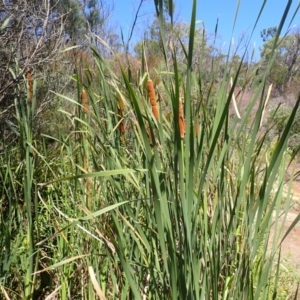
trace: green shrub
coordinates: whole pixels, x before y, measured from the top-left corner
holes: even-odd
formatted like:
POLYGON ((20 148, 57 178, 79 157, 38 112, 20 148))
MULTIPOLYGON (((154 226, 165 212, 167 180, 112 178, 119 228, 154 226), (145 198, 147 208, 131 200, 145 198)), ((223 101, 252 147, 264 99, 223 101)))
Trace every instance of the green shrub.
MULTIPOLYGON (((271 136, 271 138, 276 138, 281 135, 285 128, 289 118, 293 110, 292 108, 284 107, 285 106, 274 109, 270 112, 268 119, 269 124, 272 124, 274 133, 271 136)), ((295 119, 292 125, 290 133, 290 137, 288 141, 288 147, 293 154, 299 153, 298 152, 300 145, 300 111, 297 111, 295 119)))

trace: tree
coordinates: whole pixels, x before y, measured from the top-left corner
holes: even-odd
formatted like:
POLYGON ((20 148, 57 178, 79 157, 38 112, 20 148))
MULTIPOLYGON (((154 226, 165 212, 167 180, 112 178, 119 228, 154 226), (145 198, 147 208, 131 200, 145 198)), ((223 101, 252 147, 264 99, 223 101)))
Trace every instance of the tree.
MULTIPOLYGON (((159 31, 158 21, 154 21, 149 30, 144 33, 144 39, 135 45, 134 50, 137 57, 141 58, 143 49, 150 66, 155 68, 165 60, 164 56, 165 54, 169 64, 173 61, 172 57, 176 52, 176 60, 181 71, 185 70, 185 67, 187 62, 186 53, 188 53, 190 25, 184 22, 177 22, 172 25, 170 23, 166 23, 164 28, 165 30, 165 37, 167 44, 167 53, 164 53, 164 50, 159 31)), ((198 71, 201 66, 202 72, 210 71, 210 66, 212 59, 219 55, 218 51, 213 47, 215 46, 209 44, 209 36, 202 27, 197 27, 195 31, 194 40, 193 66, 195 71, 198 71)))
MULTIPOLYGON (((67 75, 72 75, 76 70, 75 65, 82 62, 78 61, 78 50, 86 49, 93 34, 98 35, 115 50, 119 47, 118 37, 108 23, 108 19, 114 6, 101 0, 63 0, 59 1, 53 0, 8 0, 0 2, 0 127, 1 133, 8 127, 4 124, 12 123, 14 99, 26 99, 26 89, 20 84, 25 82, 26 73, 31 72, 36 83, 37 113, 42 113, 54 98, 50 90, 58 92, 67 86, 67 80, 57 79, 58 72, 62 72, 67 75), (77 48, 71 51, 69 55, 61 53, 64 48, 81 44, 81 49, 77 48)), ((109 56, 110 52, 102 43, 96 43, 98 49, 102 56, 109 56)))
POLYGON ((146 44, 151 43, 151 47, 148 49, 153 48, 152 50, 161 52, 161 54, 164 54, 162 35, 162 31, 160 29, 161 26, 166 36, 165 37, 168 42, 172 35, 173 30, 174 26, 173 20, 173 16, 175 5, 173 0, 169 1, 170 0, 163 0, 162 2, 163 8, 159 7, 157 2, 156 5, 157 14, 160 14, 160 9, 162 9, 162 18, 155 18, 152 23, 149 30, 144 33, 144 40, 146 44), (161 19, 161 25, 159 23, 161 19))
POLYGON ((275 36, 277 32, 277 28, 276 26, 274 27, 270 27, 266 29, 263 29, 260 34, 263 41, 264 42, 266 42, 275 37, 275 36))
POLYGON ((111 52, 106 45, 114 52, 119 52, 121 48, 120 36, 116 33, 116 29, 110 22, 110 16, 112 15, 114 7, 112 0, 64 0, 60 1, 65 3, 62 11, 67 14, 66 20, 67 28, 66 32, 74 44, 79 44, 83 45, 90 44, 91 40, 96 47, 102 57, 111 58, 111 52), (101 41, 97 38, 94 36, 100 37, 101 41))
POLYGON ((274 47, 275 51, 276 59, 273 67, 271 70, 270 77, 271 81, 275 84, 275 87, 283 92, 285 87, 290 85, 291 81, 297 76, 299 75, 300 59, 299 61, 300 45, 300 34, 299 30, 295 31, 288 35, 279 38, 276 45, 274 45, 275 41, 275 27, 267 30, 263 30, 264 34, 261 34, 265 42, 261 50, 261 54, 262 62, 267 62, 271 57, 272 52, 274 47))
MULTIPOLYGON (((113 6, 111 1, 99 0, 62 0, 57 2, 57 9, 61 14, 65 15, 65 33, 68 39, 72 41, 72 44, 87 44, 86 36, 91 37, 91 33, 101 37, 113 50, 117 51, 120 47, 120 43, 118 35, 115 34, 115 30, 109 24, 109 18, 113 10, 113 6)), ((96 42, 97 46, 102 55, 108 55, 109 51, 100 43, 96 42)))
POLYGON ((59 14, 51 7, 49 2, 34 0, 36 1, 4 1, 0 3, 0 22, 1 26, 0 39, 0 105, 10 105, 16 91, 14 91, 19 81, 26 72, 32 68, 39 68, 39 66, 52 62, 52 57, 64 46, 63 16, 59 14))

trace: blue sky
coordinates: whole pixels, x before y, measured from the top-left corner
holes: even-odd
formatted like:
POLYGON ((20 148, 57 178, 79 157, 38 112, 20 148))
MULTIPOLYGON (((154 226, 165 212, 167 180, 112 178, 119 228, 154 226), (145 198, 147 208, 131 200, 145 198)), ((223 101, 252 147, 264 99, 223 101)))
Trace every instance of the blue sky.
MULTIPOLYGON (((197 20, 204 22, 207 32, 214 33, 216 22, 219 18, 218 35, 218 46, 223 49, 226 50, 234 37, 235 46, 243 36, 249 39, 251 33, 261 7, 263 0, 198 0, 197 7, 197 20), (239 11, 235 28, 232 34, 233 23, 238 2, 240 2, 239 11)), ((288 2, 287 0, 268 0, 263 11, 255 31, 251 40, 251 45, 256 44, 257 53, 256 57, 259 57, 259 48, 263 44, 259 33, 262 29, 278 25, 288 2)), ((114 12, 111 20, 120 28, 121 27, 126 38, 128 36, 128 32, 133 22, 135 13, 139 4, 140 0, 114 0, 114 12)), ((155 12, 153 0, 144 0, 144 1, 134 34, 134 41, 138 40, 143 36, 143 32, 148 28, 151 23, 155 12)), ((191 13, 192 4, 192 0, 175 0, 175 16, 177 20, 181 20, 185 22, 189 22, 191 13)), ((284 30, 287 30, 287 26, 291 19, 299 2, 294 0, 290 10, 284 30)), ((300 13, 297 14, 291 26, 298 26, 300 22, 300 13)))

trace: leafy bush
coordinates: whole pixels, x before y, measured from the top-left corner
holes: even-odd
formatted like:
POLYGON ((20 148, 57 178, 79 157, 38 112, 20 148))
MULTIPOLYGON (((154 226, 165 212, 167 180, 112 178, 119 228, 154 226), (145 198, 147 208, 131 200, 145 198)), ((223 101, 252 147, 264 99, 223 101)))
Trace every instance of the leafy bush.
MULTIPOLYGON (((273 125, 274 130, 272 131, 275 131, 271 137, 275 138, 281 135, 285 128, 287 124, 289 118, 293 110, 292 108, 281 106, 281 107, 271 110, 268 118, 268 122, 273 125)), ((297 111, 295 119, 292 125, 290 133, 290 137, 288 141, 288 147, 291 151, 291 152, 295 154, 299 152, 298 151, 300 146, 300 111, 297 111)))

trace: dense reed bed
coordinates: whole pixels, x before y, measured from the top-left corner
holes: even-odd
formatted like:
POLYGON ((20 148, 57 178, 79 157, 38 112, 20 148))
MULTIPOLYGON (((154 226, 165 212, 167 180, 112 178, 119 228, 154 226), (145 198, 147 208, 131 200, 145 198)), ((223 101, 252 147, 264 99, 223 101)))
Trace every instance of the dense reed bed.
MULTIPOLYGON (((207 87, 202 86, 205 70, 200 68, 194 71, 193 45, 196 22, 196 0, 193 4, 188 48, 181 44, 186 57, 184 71, 179 68, 176 57, 176 49, 166 50, 166 57, 172 57, 172 61, 166 61, 166 71, 158 74, 160 81, 156 87, 142 64, 138 83, 131 81, 120 64, 122 77, 118 78, 110 68, 109 64, 99 56, 96 49, 92 47, 96 69, 90 71, 93 81, 83 82, 75 80, 78 87, 77 98, 57 94, 68 109, 61 108, 58 113, 63 114, 68 134, 60 132, 51 137, 34 133, 35 86, 30 71, 18 88, 28 90, 26 102, 15 98, 18 142, 6 148, 0 159, 0 199, 1 207, 0 222, 1 250, 0 291, 3 299, 228 299, 277 299, 280 251, 283 226, 278 224, 278 215, 288 213, 291 200, 289 195, 283 199, 283 189, 286 166, 292 158, 287 149, 289 134, 299 104, 298 100, 283 132, 274 148, 270 151, 265 132, 261 131, 266 99, 266 79, 272 63, 272 58, 263 80, 257 88, 241 116, 232 113, 232 96, 239 77, 241 64, 231 83, 226 70, 221 80, 217 80, 218 66, 212 63, 211 78, 207 87), (273 240, 269 240, 271 225, 275 232, 273 240), (255 104, 259 108, 253 115, 255 104), (54 141, 49 147, 49 140, 54 141)), ((158 20, 161 25, 162 0, 156 2, 158 20)), ((277 34, 278 39, 289 8, 288 4, 277 34)), ((167 44, 161 27, 162 45, 167 44)))

